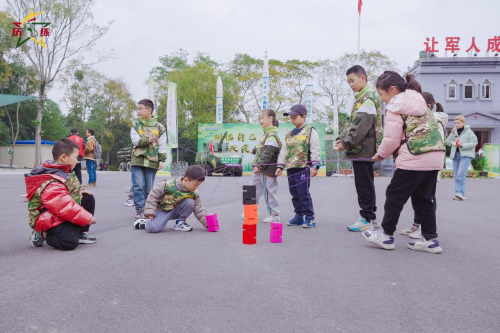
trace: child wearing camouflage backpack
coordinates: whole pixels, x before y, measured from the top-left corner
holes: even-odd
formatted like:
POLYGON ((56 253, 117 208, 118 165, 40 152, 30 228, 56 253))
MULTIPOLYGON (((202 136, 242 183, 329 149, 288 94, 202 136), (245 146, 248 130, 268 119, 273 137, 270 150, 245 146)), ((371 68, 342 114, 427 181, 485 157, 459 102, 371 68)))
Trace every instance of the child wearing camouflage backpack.
POLYGON ((78 162, 80 147, 70 139, 65 138, 55 143, 52 151, 53 161, 47 161, 36 167, 29 173, 25 175, 26 190, 28 199, 29 223, 33 231, 30 244, 35 247, 42 247, 45 240, 49 246, 62 250, 73 250, 80 244, 91 244, 96 242, 95 238, 88 235, 89 227, 97 222, 93 216, 95 208, 95 199, 92 193, 83 189, 73 170, 78 162))
POLYGON ((352 160, 355 186, 358 197, 358 203, 361 209, 359 219, 348 226, 348 230, 358 232, 374 227, 378 227, 376 220, 376 198, 374 182, 374 173, 373 169, 374 161, 370 159, 375 153, 378 145, 381 141, 383 135, 382 130, 382 117, 380 101, 377 95, 367 83, 367 75, 363 67, 355 65, 346 72, 348 82, 351 88, 356 94, 351 116, 345 133, 339 136, 335 144, 335 149, 341 151, 346 149, 346 158, 352 160))
POLYGON ((406 75, 406 82, 398 73, 391 71, 386 71, 378 78, 376 86, 382 100, 387 103, 386 111, 384 139, 373 159, 379 162, 395 153, 395 161, 397 169, 386 191, 386 201, 384 207, 384 215, 380 230, 373 231, 365 230, 362 235, 369 242, 381 248, 390 250, 394 249, 394 234, 403 207, 410 197, 415 214, 415 221, 420 221, 422 237, 418 240, 409 242, 408 248, 431 253, 440 253, 442 249, 439 243, 436 225, 436 199, 435 195, 438 171, 442 169, 445 150, 444 143, 439 131, 437 123, 432 113, 428 108, 422 94, 420 85, 412 75, 406 75))
POLYGON ((163 169, 163 164, 167 157, 166 136, 166 131, 164 126, 151 116, 154 110, 154 105, 152 101, 148 99, 144 99, 138 102, 137 113, 139 117, 138 121, 131 127, 131 140, 134 145, 131 161, 132 169, 132 182, 136 212, 135 220, 141 219, 143 214, 144 204, 153 186, 156 174, 159 169, 163 169))
POLYGON ((312 200, 309 190, 311 178, 316 176, 318 172, 321 159, 320 140, 318 133, 315 128, 306 124, 307 110, 304 105, 298 104, 292 107, 284 116, 290 116, 291 121, 295 128, 287 133, 285 140, 285 146, 281 149, 276 172, 276 176, 281 176, 284 168, 286 167, 290 193, 292 196, 292 202, 294 207, 295 217, 286 223, 290 226, 296 226, 300 225, 304 228, 311 228, 316 226, 314 211, 312 200))
POLYGON ((151 233, 157 233, 162 231, 166 226, 169 220, 176 220, 173 229, 177 231, 190 231, 194 228, 185 221, 192 213, 204 227, 207 228, 206 217, 207 211, 202 205, 198 191, 198 187, 205 181, 205 169, 199 165, 193 165, 188 168, 183 177, 175 179, 165 179, 158 183, 151 191, 147 199, 144 212, 145 219, 136 220, 134 223, 134 229, 145 229, 151 233))
POLYGON ((257 196, 257 200, 264 196, 270 216, 266 217, 263 221, 265 223, 276 222, 280 221, 279 212, 280 214, 279 204, 277 195, 278 185, 276 173, 278 157, 282 148, 282 144, 277 131, 279 124, 274 110, 266 109, 261 112, 259 116, 259 121, 264 131, 264 135, 261 139, 259 144, 252 152, 255 156, 253 163, 253 174, 249 185, 256 185, 257 196))

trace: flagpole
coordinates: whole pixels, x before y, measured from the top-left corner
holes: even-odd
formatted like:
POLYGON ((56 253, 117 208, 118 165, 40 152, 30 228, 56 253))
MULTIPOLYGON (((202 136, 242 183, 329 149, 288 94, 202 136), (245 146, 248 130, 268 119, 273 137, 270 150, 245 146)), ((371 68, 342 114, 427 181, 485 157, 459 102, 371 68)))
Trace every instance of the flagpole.
POLYGON ((357 59, 359 65, 360 44, 360 31, 361 19, 361 15, 359 12, 358 21, 358 37, 357 54, 357 59))

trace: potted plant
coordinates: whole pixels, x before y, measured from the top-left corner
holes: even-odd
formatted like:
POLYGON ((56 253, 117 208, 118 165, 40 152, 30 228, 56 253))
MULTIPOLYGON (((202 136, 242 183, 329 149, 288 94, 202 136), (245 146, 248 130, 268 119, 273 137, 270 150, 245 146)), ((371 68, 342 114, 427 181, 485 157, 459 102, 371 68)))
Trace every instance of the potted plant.
POLYGON ((488 159, 484 156, 481 157, 477 157, 473 159, 472 160, 471 162, 475 170, 479 171, 479 176, 482 177, 486 177, 488 176, 488 172, 483 170, 488 169, 489 165, 488 159))

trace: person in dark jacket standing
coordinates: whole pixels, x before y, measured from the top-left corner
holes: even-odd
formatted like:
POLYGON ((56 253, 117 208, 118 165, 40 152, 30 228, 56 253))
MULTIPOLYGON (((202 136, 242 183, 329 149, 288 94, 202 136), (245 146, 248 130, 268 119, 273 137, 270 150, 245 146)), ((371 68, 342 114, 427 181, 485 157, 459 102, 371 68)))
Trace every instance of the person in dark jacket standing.
POLYGON ((68 138, 79 146, 78 161, 73 171, 77 177, 80 183, 81 185, 82 183, 81 162, 83 160, 84 154, 84 147, 83 140, 79 135, 78 128, 74 128, 70 130, 71 134, 68 138))
POLYGON ((352 159, 355 185, 358 196, 358 202, 361 209, 359 219, 355 222, 347 227, 351 231, 362 231, 374 227, 378 227, 376 220, 376 199, 374 181, 374 173, 373 169, 374 161, 370 159, 376 153, 377 145, 381 142, 382 136, 382 116, 379 97, 367 83, 367 76, 363 67, 355 65, 346 72, 348 82, 351 88, 356 94, 350 120, 345 133, 337 138, 335 145, 336 150, 346 150, 346 159, 352 159))
POLYGON ((254 148, 252 152, 255 156, 253 163, 253 175, 249 185, 255 185, 257 192, 257 201, 263 194, 267 205, 268 211, 270 215, 262 221, 266 223, 275 222, 280 222, 279 212, 280 213, 278 197, 277 196, 278 185, 276 173, 278 157, 282 146, 277 130, 279 123, 276 117, 274 110, 266 109, 261 112, 259 116, 260 123, 264 131, 264 135, 261 139, 258 146, 254 148))

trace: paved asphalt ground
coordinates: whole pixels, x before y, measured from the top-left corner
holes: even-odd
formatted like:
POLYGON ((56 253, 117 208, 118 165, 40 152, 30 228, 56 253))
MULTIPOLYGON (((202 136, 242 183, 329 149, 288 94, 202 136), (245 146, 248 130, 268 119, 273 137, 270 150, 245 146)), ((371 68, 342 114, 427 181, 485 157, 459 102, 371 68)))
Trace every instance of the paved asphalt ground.
MULTIPOLYGON (((208 211, 218 214, 221 227, 218 233, 209 233, 192 217, 187 221, 194 225, 194 231, 188 233, 172 231, 172 221, 163 233, 151 234, 131 228, 134 209, 123 206, 126 195, 123 188, 130 183, 130 173, 98 172, 98 188, 91 189, 97 198, 96 224, 90 232, 99 239, 94 245, 81 245, 71 253, 54 250, 46 244, 41 248, 33 248, 28 243, 30 232, 27 217, 27 203, 22 201, 24 182, 21 172, 0 172, 0 203, 2 218, 0 224, 0 332, 376 332, 500 332, 500 224, 498 219, 500 180, 467 180, 468 201, 462 202, 453 201, 453 179, 438 182, 438 230, 444 253, 436 255, 406 249, 407 237, 396 234, 396 249, 392 251, 372 248, 359 233, 349 232, 345 227, 359 216, 353 178, 314 178, 311 186, 318 226, 313 229, 284 226, 283 244, 269 243, 269 225, 259 223, 257 245, 242 245, 241 190, 233 178, 209 177, 199 191, 206 207, 219 180, 221 182, 208 211)), ((279 195, 283 221, 294 215, 285 179, 281 177, 279 195)), ((379 212, 383 212, 384 192, 391 178, 376 178, 379 212)), ((406 205, 398 229, 409 226, 413 215, 411 204, 406 205)), ((249 183, 249 176, 236 179, 241 185, 249 183)), ((261 218, 267 214, 263 201, 260 210, 261 218)))

